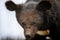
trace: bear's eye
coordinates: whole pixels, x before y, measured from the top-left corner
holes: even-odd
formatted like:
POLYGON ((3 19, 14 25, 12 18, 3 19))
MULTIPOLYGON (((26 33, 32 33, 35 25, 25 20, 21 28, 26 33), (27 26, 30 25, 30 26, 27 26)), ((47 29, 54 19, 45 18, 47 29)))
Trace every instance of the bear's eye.
POLYGON ((37 22, 32 22, 31 25, 35 25, 36 23, 37 22))
POLYGON ((23 22, 22 25, 26 25, 27 24, 23 22))

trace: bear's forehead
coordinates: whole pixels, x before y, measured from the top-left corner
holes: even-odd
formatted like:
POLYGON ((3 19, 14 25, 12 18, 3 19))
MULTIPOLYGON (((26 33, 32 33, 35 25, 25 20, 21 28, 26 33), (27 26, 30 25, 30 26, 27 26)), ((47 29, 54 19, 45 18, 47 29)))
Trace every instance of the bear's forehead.
POLYGON ((39 15, 35 10, 31 9, 32 10, 26 10, 21 12, 20 16, 20 20, 23 21, 37 21, 38 22, 42 20, 42 15, 39 15))

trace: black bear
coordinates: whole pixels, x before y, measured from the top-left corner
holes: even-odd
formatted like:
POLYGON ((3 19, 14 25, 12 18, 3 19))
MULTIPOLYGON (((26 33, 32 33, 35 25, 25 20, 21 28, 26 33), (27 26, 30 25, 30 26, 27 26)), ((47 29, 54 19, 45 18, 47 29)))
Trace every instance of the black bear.
POLYGON ((11 1, 7 1, 5 4, 7 9, 11 11, 15 11, 16 12, 16 16, 18 23, 22 26, 24 30, 24 34, 26 38, 26 40, 40 40, 38 39, 42 40, 46 40, 45 36, 46 37, 50 35, 49 32, 50 34, 50 29, 48 28, 50 28, 49 24, 50 26, 49 21, 49 16, 51 15, 47 15, 53 12, 50 11, 52 6, 50 2, 48 1, 42 1, 38 3, 36 2, 30 2, 23 4, 15 4, 15 3, 11 1))

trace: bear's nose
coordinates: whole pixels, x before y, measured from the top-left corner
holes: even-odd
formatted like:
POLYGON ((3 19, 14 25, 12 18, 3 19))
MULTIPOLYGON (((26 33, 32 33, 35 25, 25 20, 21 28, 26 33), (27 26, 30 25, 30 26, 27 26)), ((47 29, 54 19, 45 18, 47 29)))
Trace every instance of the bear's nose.
POLYGON ((30 35, 26 35, 26 38, 31 38, 31 36, 30 35))

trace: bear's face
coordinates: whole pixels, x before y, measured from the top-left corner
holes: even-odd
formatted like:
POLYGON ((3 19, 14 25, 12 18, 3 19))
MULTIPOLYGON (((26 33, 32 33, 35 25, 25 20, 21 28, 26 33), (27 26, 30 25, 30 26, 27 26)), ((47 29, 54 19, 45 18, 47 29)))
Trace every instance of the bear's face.
POLYGON ((26 38, 30 38, 29 39, 34 37, 36 33, 43 23, 44 19, 44 13, 45 11, 50 9, 51 8, 51 4, 47 1, 43 1, 39 3, 35 4, 37 3, 33 3, 29 4, 30 3, 22 5, 17 5, 11 1, 7 1, 5 4, 8 10, 13 11, 15 10, 16 12, 16 16, 17 20, 22 27, 23 27, 25 36, 26 38))
POLYGON ((39 26, 41 26, 43 22, 43 18, 41 13, 39 16, 39 13, 38 15, 36 11, 32 9, 33 10, 23 10, 20 15, 18 19, 18 21, 24 29, 24 32, 27 38, 28 34, 30 37, 33 37, 37 31, 39 26))

